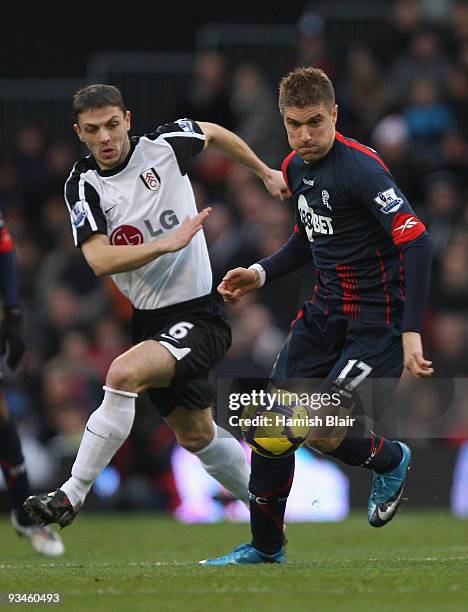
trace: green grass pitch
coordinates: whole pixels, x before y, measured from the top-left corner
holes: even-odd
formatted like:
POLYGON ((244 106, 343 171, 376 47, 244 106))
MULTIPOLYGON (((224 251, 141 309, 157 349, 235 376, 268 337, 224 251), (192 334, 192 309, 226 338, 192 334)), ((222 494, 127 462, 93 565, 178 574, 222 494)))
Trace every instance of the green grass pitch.
POLYGON ((97 515, 82 513, 74 525, 62 532, 67 548, 66 556, 56 559, 36 556, 23 539, 18 539, 5 516, 0 519, 0 609, 13 609, 21 606, 6 603, 5 594, 11 592, 45 593, 60 592, 62 604, 23 604, 21 608, 91 611, 97 610, 161 611, 282 611, 391 611, 395 610, 460 612, 468 609, 468 522, 456 520, 445 513, 420 513, 404 512, 382 530, 369 528, 364 510, 341 523, 295 523, 288 526, 288 564, 280 566, 265 565, 218 568, 199 567, 195 564, 198 559, 223 553, 247 539, 247 526, 240 524, 182 525, 169 519, 146 515, 97 515))

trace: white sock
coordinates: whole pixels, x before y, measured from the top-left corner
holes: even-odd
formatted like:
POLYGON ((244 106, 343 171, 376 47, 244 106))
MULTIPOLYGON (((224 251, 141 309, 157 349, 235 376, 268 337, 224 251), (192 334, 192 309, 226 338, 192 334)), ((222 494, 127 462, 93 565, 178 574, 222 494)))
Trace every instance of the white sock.
POLYGON ((206 471, 237 498, 249 507, 248 487, 250 472, 242 446, 229 432, 216 425, 214 438, 206 447, 194 453, 198 457, 206 471))
POLYGON ((73 506, 83 502, 91 487, 100 472, 104 469, 128 436, 131 430, 135 413, 135 399, 138 394, 117 390, 104 386, 104 398, 99 408, 90 415, 76 458, 71 471, 72 476, 60 488, 67 496, 73 506))

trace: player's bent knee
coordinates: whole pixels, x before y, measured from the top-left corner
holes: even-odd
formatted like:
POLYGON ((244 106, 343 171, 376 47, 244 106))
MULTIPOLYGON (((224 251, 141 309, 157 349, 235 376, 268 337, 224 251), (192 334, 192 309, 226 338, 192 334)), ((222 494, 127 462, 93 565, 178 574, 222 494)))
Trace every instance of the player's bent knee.
POLYGON ((174 431, 178 443, 184 448, 190 452, 198 452, 207 446, 213 438, 213 431, 174 431))
POLYGON ((118 356, 112 363, 106 377, 106 386, 107 386, 113 389, 135 392, 140 392, 140 382, 137 368, 127 361, 118 356))

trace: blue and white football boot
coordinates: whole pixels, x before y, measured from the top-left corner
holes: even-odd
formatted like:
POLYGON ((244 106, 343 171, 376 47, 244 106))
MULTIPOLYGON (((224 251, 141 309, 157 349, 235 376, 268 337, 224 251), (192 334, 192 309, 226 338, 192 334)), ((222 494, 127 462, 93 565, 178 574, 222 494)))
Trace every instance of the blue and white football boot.
POLYGON ((243 564, 252 564, 267 563, 278 564, 285 563, 285 549, 283 546, 277 553, 270 555, 262 553, 250 544, 242 544, 226 555, 216 558, 203 560, 199 562, 199 565, 208 566, 217 566, 243 564))
POLYGON ((399 465, 391 471, 383 473, 378 473, 374 472, 371 490, 368 505, 368 519, 371 526, 376 527, 381 527, 385 525, 394 517, 402 499, 403 490, 407 474, 410 467, 411 451, 407 445, 399 441, 403 456, 399 465))

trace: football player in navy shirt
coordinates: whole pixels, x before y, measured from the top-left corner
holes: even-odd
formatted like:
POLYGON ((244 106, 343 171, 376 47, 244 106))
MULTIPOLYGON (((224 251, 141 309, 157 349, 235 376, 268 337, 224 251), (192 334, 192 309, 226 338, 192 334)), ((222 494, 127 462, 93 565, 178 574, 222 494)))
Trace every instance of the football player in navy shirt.
MULTIPOLYGON (((318 274, 312 297, 304 304, 292 326, 291 332, 275 363, 272 378, 283 385, 292 379, 321 379, 317 391, 323 393, 338 392, 345 408, 347 399, 351 408, 365 379, 381 384, 399 378, 404 368, 416 378, 431 377, 433 364, 424 357, 420 333, 429 285, 432 253, 431 242, 425 228, 396 184, 386 164, 374 150, 340 134, 335 128, 338 112, 332 83, 323 71, 313 68, 298 68, 281 80, 279 104, 292 152, 284 160, 282 170, 296 204, 296 225, 288 242, 274 254, 249 267, 229 270, 218 289, 226 301, 233 303, 263 284, 300 267, 312 256, 318 274)), ((325 431, 315 429, 309 434, 308 445, 351 465, 373 470, 372 487, 368 505, 368 522, 375 527, 383 526, 393 518, 400 502, 411 456, 410 448, 402 442, 388 440, 367 428, 358 418, 353 425, 325 431)), ((294 455, 271 459, 253 452, 250 484, 250 499, 252 543, 242 545, 226 556, 202 562, 211 565, 276 562, 284 562, 283 520, 286 502, 293 481, 294 455)))
POLYGON ((19 296, 19 281, 13 240, 0 213, 0 290, 3 301, 3 316, 0 326, 0 354, 2 358, 0 362, 0 466, 12 507, 10 518, 13 526, 17 533, 28 540, 35 551, 48 556, 55 556, 63 554, 64 546, 60 536, 49 527, 36 525, 25 512, 22 506, 23 502, 30 493, 30 486, 17 428, 13 417, 9 412, 3 387, 5 363, 11 370, 17 369, 25 349, 24 332, 19 296))

